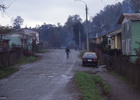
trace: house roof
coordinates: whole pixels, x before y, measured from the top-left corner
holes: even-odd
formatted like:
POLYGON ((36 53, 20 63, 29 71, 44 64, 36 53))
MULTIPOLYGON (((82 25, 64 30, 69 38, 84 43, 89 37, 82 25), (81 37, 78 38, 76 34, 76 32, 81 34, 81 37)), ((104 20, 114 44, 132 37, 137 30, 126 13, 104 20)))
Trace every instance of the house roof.
POLYGON ((122 24, 122 23, 125 17, 127 20, 140 20, 140 13, 122 13, 118 21, 118 24, 122 24))
POLYGON ((15 30, 9 33, 3 34, 1 35, 11 35, 15 34, 20 35, 27 35, 32 37, 33 36, 37 33, 38 33, 38 32, 30 30, 31 29, 17 29, 19 30, 15 30))
POLYGON ((121 29, 121 28, 118 29, 113 31, 108 34, 108 35, 113 36, 115 36, 122 32, 121 29))

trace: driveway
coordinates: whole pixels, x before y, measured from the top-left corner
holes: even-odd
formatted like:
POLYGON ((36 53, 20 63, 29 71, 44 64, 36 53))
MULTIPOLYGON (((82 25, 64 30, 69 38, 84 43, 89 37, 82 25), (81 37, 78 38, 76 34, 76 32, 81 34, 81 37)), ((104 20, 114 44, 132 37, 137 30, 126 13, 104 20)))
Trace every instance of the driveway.
POLYGON ((46 53, 40 54, 42 57, 42 59, 36 62, 29 64, 27 64, 20 66, 20 71, 14 74, 8 78, 0 80, 0 100, 78 100, 80 95, 78 91, 75 88, 75 86, 72 80, 73 77, 77 71, 86 71, 95 70, 92 68, 85 68, 81 67, 81 61, 78 57, 79 52, 74 50, 71 50, 70 58, 68 60, 65 55, 65 50, 50 50, 49 53, 46 53))

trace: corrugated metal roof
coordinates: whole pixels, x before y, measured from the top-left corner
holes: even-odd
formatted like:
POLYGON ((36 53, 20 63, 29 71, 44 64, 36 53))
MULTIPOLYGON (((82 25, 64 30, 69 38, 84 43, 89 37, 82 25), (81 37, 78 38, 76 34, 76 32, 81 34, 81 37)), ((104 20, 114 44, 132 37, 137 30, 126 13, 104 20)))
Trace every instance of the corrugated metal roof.
POLYGON ((123 13, 120 17, 118 22, 120 25, 123 21, 125 17, 127 20, 140 20, 140 13, 123 13))

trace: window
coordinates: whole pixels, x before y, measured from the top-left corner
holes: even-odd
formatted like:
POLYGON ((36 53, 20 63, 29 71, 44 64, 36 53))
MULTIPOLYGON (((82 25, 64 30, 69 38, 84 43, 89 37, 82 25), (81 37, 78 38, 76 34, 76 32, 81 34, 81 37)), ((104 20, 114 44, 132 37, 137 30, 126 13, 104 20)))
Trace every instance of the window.
POLYGON ((112 39, 110 38, 108 38, 108 45, 111 45, 112 41, 111 43, 112 39))
POLYGON ((27 45, 27 39, 21 39, 21 45, 27 45))
POLYGON ((122 52, 125 52, 125 40, 122 40, 122 52))
POLYGON ((127 39, 126 42, 126 51, 127 55, 131 53, 131 39, 127 39))
POLYGON ((22 42, 24 42, 22 38, 21 41, 21 45, 25 44, 22 42))

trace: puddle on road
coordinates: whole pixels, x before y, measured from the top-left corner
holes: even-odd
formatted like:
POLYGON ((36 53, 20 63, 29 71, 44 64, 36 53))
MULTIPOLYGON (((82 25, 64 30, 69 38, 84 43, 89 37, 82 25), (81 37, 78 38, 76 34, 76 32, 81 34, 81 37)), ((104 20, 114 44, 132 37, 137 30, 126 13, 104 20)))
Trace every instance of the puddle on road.
POLYGON ((69 81, 72 77, 72 76, 65 75, 61 75, 61 79, 62 77, 61 81, 65 83, 69 81))
POLYGON ((65 75, 61 75, 61 77, 69 79, 73 77, 71 76, 65 75))
POLYGON ((37 77, 42 78, 46 76, 46 74, 45 74, 39 74, 39 76, 37 77))
POLYGON ((49 76, 47 77, 53 78, 55 76, 49 76))

